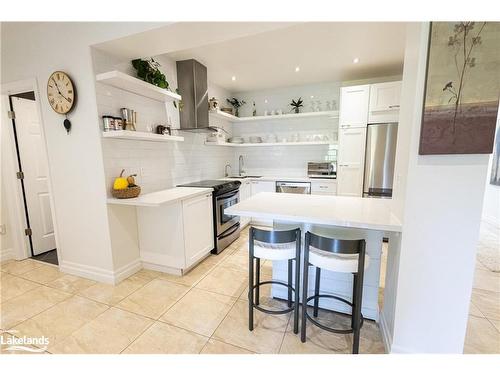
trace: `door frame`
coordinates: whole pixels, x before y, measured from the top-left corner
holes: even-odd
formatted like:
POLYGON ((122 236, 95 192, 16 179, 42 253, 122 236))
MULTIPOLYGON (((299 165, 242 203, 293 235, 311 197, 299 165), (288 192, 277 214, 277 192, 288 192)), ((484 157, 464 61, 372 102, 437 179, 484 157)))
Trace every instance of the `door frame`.
MULTIPOLYGON (((13 246, 13 259, 20 260, 32 257, 28 237, 24 232, 27 227, 24 202, 22 189, 16 174, 18 170, 17 157, 17 151, 15 143, 15 137, 13 132, 12 121, 8 116, 8 110, 10 110, 10 105, 9 96, 30 91, 34 92, 38 118, 42 140, 45 148, 45 155, 48 162, 48 149, 41 109, 41 100, 38 88, 37 80, 34 78, 1 84, 0 89, 2 109, 1 118, 3 124, 7 124, 7 126, 2 126, 1 133, 1 147, 7 148, 1 152, 6 157, 2 162, 2 167, 6 171, 0 171, 6 177, 4 180, 4 185, 7 201, 13 246)), ((58 257, 61 262, 62 252, 58 235, 58 229, 56 215, 56 206, 52 186, 52 177, 50 163, 48 163, 48 183, 49 199, 52 215, 55 240, 58 257)))

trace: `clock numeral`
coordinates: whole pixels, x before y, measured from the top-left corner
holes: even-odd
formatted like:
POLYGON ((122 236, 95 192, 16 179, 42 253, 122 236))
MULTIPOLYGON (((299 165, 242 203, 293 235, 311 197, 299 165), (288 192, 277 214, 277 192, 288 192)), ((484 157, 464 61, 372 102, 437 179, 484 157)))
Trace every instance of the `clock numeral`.
POLYGON ((72 94, 74 92, 72 90, 68 90, 68 94, 72 94))
POLYGON ((67 100, 70 104, 72 101, 72 99, 71 98, 67 98, 67 100))
POLYGON ((61 74, 57 73, 57 79, 60 80, 60 75, 61 74))

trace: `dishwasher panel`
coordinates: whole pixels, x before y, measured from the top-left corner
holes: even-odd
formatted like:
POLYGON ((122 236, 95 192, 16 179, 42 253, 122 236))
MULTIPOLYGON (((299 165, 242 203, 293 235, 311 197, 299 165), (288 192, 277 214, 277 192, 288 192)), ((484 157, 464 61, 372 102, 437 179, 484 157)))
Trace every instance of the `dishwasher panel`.
POLYGON ((305 194, 310 194, 311 192, 311 183, 309 182, 298 182, 280 181, 276 181, 276 192, 281 193, 305 194))

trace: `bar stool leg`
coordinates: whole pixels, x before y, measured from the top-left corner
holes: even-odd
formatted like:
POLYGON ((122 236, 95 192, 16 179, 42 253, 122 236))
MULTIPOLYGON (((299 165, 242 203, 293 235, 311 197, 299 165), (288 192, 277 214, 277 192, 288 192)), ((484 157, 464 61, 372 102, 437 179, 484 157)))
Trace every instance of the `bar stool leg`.
MULTIPOLYGON (((292 273, 293 261, 294 260, 290 259, 288 261, 288 286, 292 286, 292 279, 293 275, 292 273)), ((290 308, 292 305, 292 291, 289 287, 288 289, 288 307, 290 308)))
POLYGON ((260 281, 260 258, 255 258, 256 262, 256 270, 255 268, 256 276, 256 284, 257 286, 255 290, 255 304, 258 305, 259 305, 260 301, 260 285, 259 287, 260 281))
POLYGON ((253 313, 254 295, 253 291, 254 281, 254 260, 253 253, 254 255, 253 242, 253 234, 251 229, 250 234, 251 237, 249 247, 249 281, 248 306, 249 312, 248 310, 249 316, 249 330, 252 331, 254 327, 253 322, 253 313))
POLYGON ((354 318, 356 306, 356 300, 357 282, 357 274, 353 274, 353 281, 352 298, 351 317, 351 328, 354 329, 354 326, 355 318, 354 318))
MULTIPOLYGON (((359 280, 356 280, 356 286, 354 297, 355 304, 353 317, 354 321, 353 328, 353 343, 352 354, 359 354, 360 330, 360 323, 361 303, 360 296, 361 298, 360 285, 359 280)), ((356 274, 356 279, 359 277, 356 274)))
POLYGON ((306 233, 304 252, 303 278, 302 306, 301 337, 301 342, 306 342, 306 323, 307 317, 306 317, 308 286, 308 280, 309 258, 309 233, 306 233))
MULTIPOLYGON (((321 269, 318 267, 316 267, 315 278, 315 295, 318 295, 319 293, 320 287, 321 269)), ((314 306, 313 315, 314 317, 318 317, 318 313, 319 299, 317 296, 314 300, 314 306)))
POLYGON ((300 258, 301 244, 300 231, 298 231, 297 238, 296 248, 295 269, 295 284, 294 307, 294 333, 296 334, 298 333, 299 311, 299 300, 300 278, 300 258))

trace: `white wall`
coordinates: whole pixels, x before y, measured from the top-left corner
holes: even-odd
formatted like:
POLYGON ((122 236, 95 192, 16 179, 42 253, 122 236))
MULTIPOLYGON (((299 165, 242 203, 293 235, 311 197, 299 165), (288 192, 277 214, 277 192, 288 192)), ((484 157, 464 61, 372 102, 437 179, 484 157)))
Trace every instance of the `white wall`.
POLYGON ((55 208, 54 214, 58 227, 58 248, 62 270, 75 273, 87 270, 89 277, 96 277, 94 273, 113 272, 113 266, 107 218, 106 191, 95 94, 94 76, 89 45, 156 27, 161 24, 126 23, 2 23, 2 52, 1 83, 33 78, 37 80, 40 89, 43 126, 45 132, 55 208), (47 77, 55 70, 65 70, 73 79, 76 86, 78 101, 74 110, 69 116, 73 126, 71 134, 67 135, 62 125, 63 117, 55 113, 49 106, 44 94, 47 77))
POLYGON ((402 127, 406 128, 398 142, 397 158, 407 158, 407 163, 400 162, 397 173, 401 176, 394 202, 402 207, 403 232, 401 242, 392 345, 393 352, 462 353, 472 285, 476 248, 483 201, 484 183, 487 173, 488 155, 446 155, 434 156, 418 155, 418 149, 423 91, 425 80, 425 62, 429 25, 425 23, 410 24, 408 29, 407 58, 412 64, 405 63, 405 68, 400 118, 402 127), (405 173, 402 164, 407 164, 407 173, 405 173))
MULTIPOLYGON (((483 220, 487 222, 492 225, 500 228, 500 186, 490 184, 490 180, 493 157, 492 154, 489 159, 488 172, 486 180, 486 183, 482 216, 483 220)), ((500 114, 497 118, 497 132, 496 137, 500 136, 499 132, 500 126, 500 114)))

